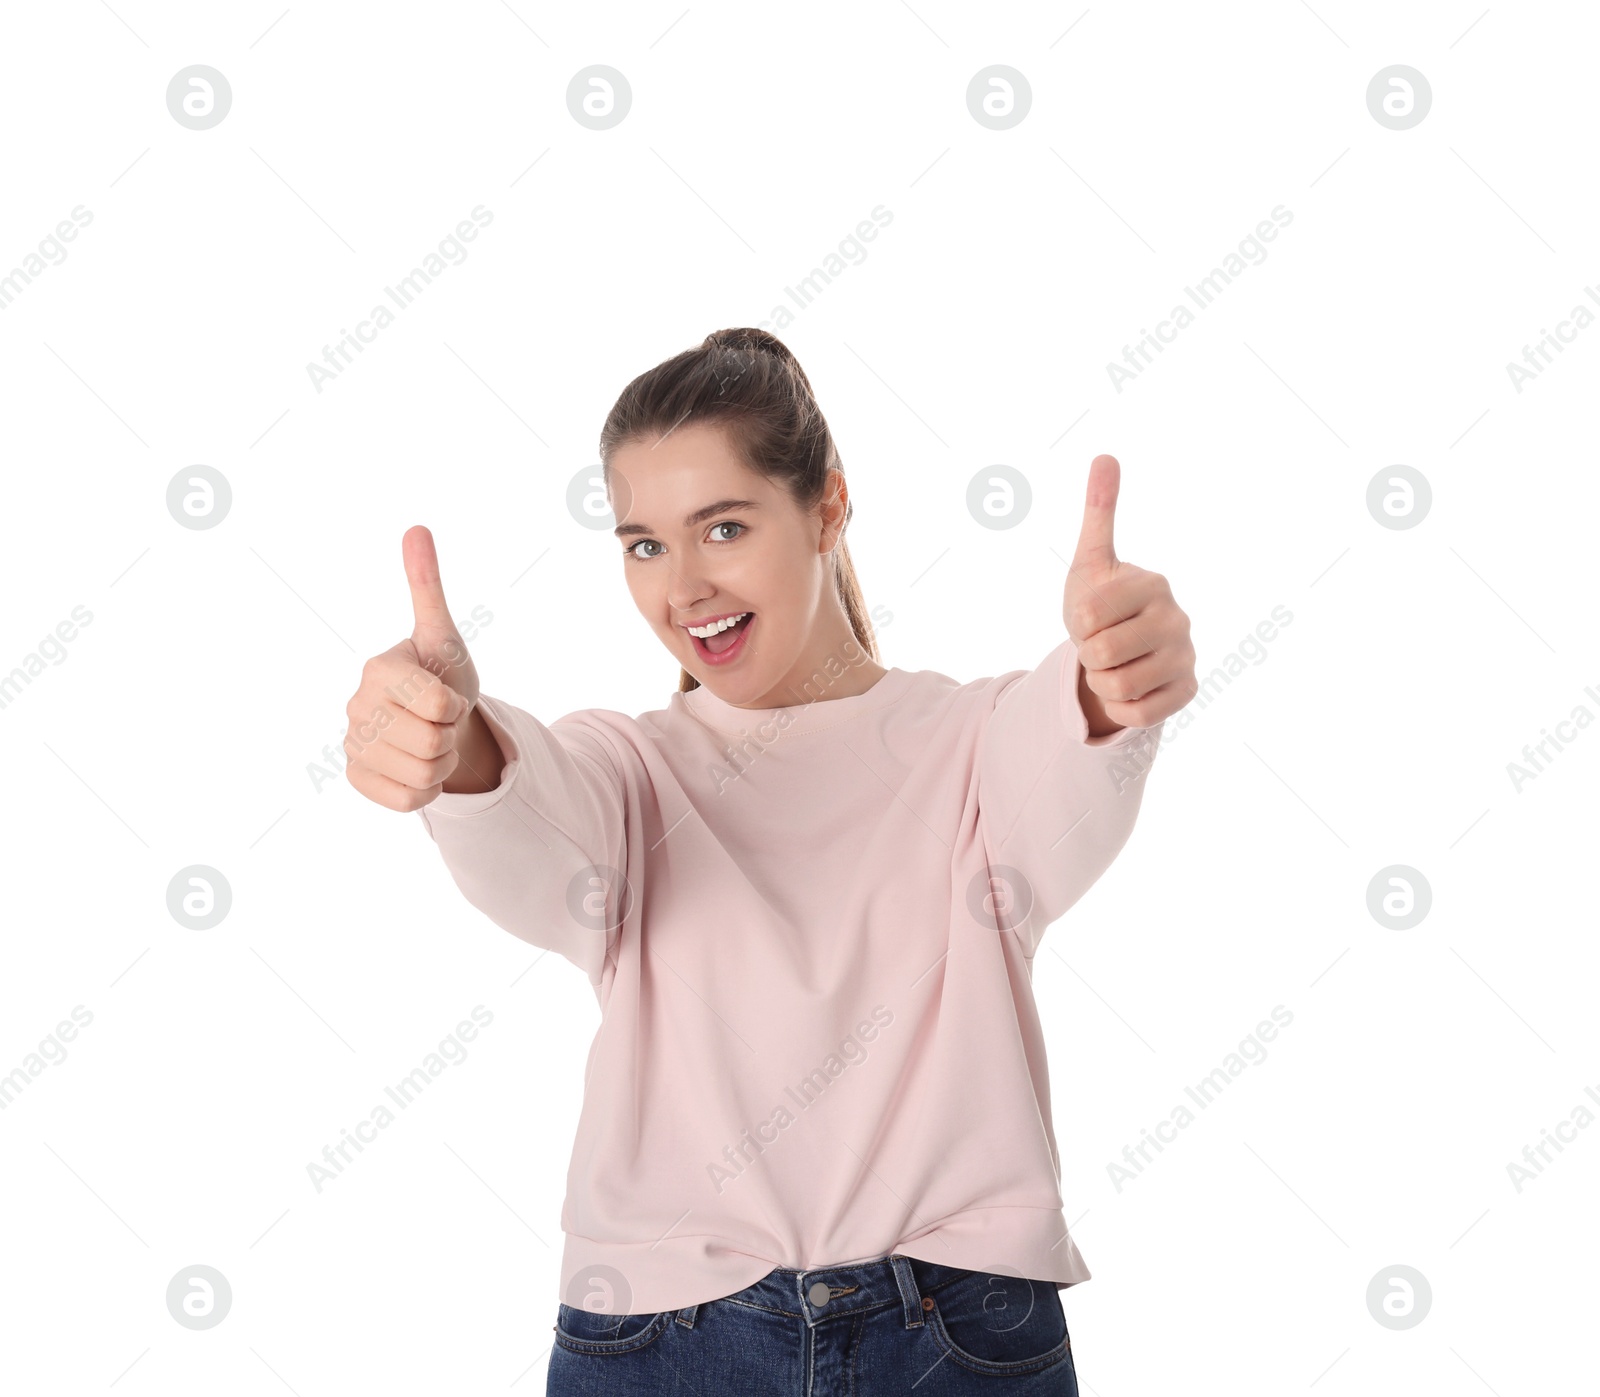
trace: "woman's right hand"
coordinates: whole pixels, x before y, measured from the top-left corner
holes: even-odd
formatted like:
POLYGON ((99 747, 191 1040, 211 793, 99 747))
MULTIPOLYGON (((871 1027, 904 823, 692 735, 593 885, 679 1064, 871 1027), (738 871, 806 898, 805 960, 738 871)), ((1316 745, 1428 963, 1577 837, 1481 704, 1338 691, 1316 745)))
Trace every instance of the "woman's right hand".
POLYGON ((401 546, 415 613, 413 635, 364 663, 359 687, 347 704, 346 775, 352 786, 373 802, 395 811, 412 812, 432 802, 441 793, 490 791, 499 784, 505 755, 477 709, 480 690, 477 672, 444 598, 434 543, 428 528, 418 525, 404 535, 401 546))

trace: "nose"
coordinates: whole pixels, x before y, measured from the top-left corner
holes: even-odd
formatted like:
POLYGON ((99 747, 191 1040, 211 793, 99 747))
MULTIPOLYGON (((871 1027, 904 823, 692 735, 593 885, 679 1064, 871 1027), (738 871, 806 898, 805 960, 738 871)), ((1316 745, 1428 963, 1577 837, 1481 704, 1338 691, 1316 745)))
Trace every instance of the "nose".
POLYGON ((674 571, 667 593, 667 601, 675 619, 680 621, 689 619, 702 609, 707 598, 714 594, 714 589, 695 580, 686 578, 680 572, 674 571))

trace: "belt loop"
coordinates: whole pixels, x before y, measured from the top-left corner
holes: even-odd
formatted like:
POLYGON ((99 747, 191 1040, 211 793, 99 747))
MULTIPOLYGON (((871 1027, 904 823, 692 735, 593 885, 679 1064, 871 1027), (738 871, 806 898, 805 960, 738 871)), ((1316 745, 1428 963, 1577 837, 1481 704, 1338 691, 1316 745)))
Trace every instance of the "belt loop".
POLYGON ((900 1289, 907 1329, 921 1327, 924 1322, 924 1314, 919 1287, 909 1258, 902 1254, 891 1254, 889 1259, 900 1289))
POLYGON ((678 1309, 675 1316, 676 1322, 692 1329, 694 1324, 699 1304, 695 1303, 678 1309))

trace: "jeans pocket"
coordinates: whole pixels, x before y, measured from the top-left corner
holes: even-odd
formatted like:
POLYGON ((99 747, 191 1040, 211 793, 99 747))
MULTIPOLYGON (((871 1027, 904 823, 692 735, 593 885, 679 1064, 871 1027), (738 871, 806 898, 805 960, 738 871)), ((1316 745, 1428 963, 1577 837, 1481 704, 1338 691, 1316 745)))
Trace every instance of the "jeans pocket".
POLYGON ((971 1272, 964 1278, 942 1286, 932 1293, 932 1308, 927 1311, 927 1324, 940 1348, 955 1362, 974 1371, 998 1375, 1032 1373, 1064 1361, 1070 1355, 1070 1340, 1057 1286, 1053 1283, 1000 1274, 971 1272))
POLYGON ((631 1353, 645 1347, 665 1332, 671 1312, 624 1314, 608 1314, 576 1308, 563 1302, 558 1304, 558 1314, 555 1329, 556 1342, 570 1351, 597 1355, 631 1353))

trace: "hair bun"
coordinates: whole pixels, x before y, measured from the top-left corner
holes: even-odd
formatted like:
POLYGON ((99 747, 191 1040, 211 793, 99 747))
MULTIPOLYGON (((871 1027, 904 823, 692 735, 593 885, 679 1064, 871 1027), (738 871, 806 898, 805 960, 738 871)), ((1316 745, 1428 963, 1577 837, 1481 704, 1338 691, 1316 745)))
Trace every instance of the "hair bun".
POLYGON ((718 348, 766 353, 791 364, 796 362, 793 354, 784 343, 766 331, 751 326, 719 330, 708 335, 702 345, 705 350, 718 348))

